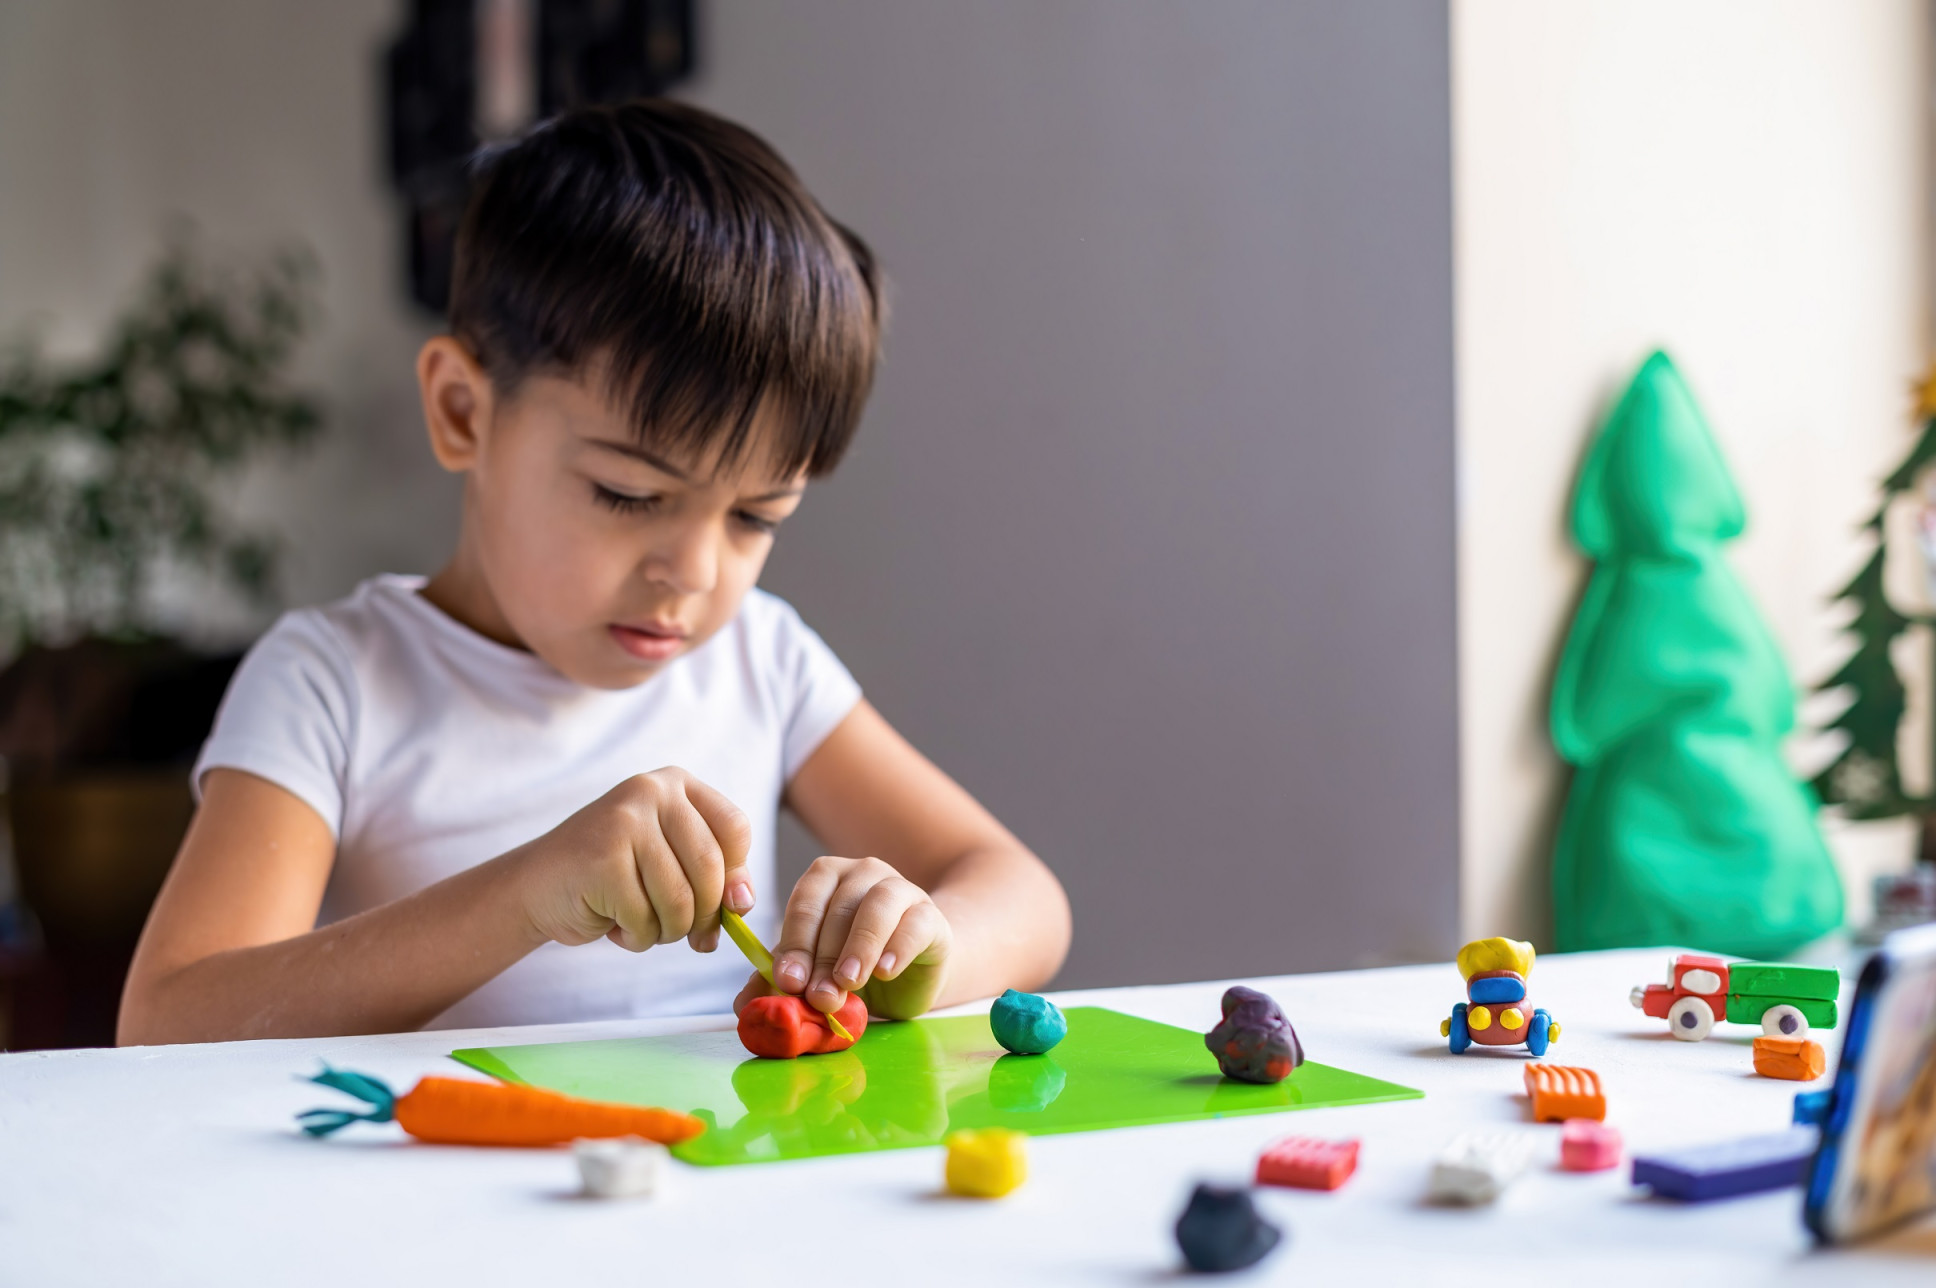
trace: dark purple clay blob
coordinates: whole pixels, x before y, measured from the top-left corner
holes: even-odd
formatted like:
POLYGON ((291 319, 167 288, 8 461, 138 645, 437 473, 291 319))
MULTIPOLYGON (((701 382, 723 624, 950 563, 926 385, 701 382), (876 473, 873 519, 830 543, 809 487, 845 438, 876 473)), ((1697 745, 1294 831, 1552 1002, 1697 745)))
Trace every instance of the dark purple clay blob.
POLYGON ((1205 1045, 1216 1057, 1222 1074, 1233 1079, 1260 1084, 1273 1084, 1284 1080, 1305 1058, 1294 1029, 1276 1002, 1266 994, 1243 986, 1234 986, 1225 992, 1222 1001, 1223 1020, 1205 1036, 1205 1045))

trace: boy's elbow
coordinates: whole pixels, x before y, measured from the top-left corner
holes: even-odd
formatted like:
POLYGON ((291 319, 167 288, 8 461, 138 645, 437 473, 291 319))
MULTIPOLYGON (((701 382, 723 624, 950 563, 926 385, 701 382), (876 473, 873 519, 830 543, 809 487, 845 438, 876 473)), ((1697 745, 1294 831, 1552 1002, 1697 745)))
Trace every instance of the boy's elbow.
POLYGON ((1073 926, 1072 909, 1065 888, 1050 868, 1036 856, 1030 854, 1039 868, 1042 889, 1037 901, 1041 922, 1036 931, 1038 950, 1034 970, 1026 987, 1030 992, 1048 985, 1058 973, 1066 960, 1072 941, 1073 926))

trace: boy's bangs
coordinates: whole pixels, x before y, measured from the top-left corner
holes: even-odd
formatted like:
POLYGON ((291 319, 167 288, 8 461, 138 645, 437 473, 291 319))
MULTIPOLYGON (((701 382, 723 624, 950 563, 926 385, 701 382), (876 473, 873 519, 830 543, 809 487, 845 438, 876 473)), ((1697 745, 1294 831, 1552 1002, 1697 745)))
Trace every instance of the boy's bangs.
POLYGON ((860 239, 828 218, 772 149, 745 130, 682 104, 644 102, 570 112, 479 161, 479 180, 459 236, 450 321, 501 388, 512 389, 531 371, 601 372, 606 395, 632 419, 642 442, 682 461, 708 460, 730 470, 757 448, 769 452, 780 477, 831 471, 845 451, 863 410, 878 353, 880 293, 871 254, 860 239), (753 443, 762 408, 771 410, 777 442, 753 443))

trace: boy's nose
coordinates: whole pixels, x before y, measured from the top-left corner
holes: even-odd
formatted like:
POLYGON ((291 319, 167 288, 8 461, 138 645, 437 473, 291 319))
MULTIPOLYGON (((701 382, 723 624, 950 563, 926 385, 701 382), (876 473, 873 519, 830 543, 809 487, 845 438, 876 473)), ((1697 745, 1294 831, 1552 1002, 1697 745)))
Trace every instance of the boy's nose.
POLYGON ((642 569, 648 579, 666 584, 684 594, 704 594, 715 588, 718 574, 717 543, 712 532, 696 527, 678 534, 675 539, 649 554, 642 569))

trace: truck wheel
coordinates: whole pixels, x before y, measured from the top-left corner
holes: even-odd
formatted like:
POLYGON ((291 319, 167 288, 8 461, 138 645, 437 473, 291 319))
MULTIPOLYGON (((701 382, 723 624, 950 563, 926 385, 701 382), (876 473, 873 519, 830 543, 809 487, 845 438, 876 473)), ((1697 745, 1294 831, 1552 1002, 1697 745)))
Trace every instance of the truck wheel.
POLYGON ((1788 1004, 1778 1004, 1771 1007, 1762 1014, 1760 1022, 1764 1034, 1771 1037, 1799 1038, 1807 1035, 1810 1025, 1804 1014, 1795 1006, 1788 1004))
POLYGON ((1467 1003, 1458 1003, 1453 1009, 1449 1022, 1448 1038, 1450 1053, 1461 1054, 1472 1044, 1466 1021, 1467 1003))
POLYGON ((1680 999, 1673 1003, 1668 1012, 1669 1031, 1675 1039, 1693 1042, 1703 1041, 1711 1033, 1715 1023, 1713 1011, 1705 1001, 1698 997, 1689 996, 1680 999))

